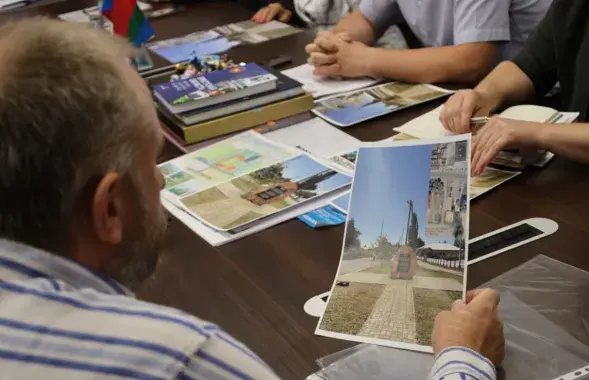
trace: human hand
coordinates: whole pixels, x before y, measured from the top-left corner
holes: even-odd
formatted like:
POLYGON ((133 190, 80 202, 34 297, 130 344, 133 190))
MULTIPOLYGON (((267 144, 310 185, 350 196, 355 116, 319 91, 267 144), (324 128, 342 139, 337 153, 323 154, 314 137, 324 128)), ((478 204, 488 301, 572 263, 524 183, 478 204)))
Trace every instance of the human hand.
POLYGON ((495 365, 500 364, 504 357, 505 343, 503 333, 503 326, 498 314, 499 293, 490 289, 482 289, 467 293, 467 303, 460 300, 455 301, 451 311, 443 311, 436 317, 432 339, 433 348, 436 356, 446 348, 455 347, 465 347, 479 353, 488 359, 495 365))
POLYGON ((498 101, 486 93, 475 90, 460 90, 448 99, 443 108, 440 115, 440 120, 446 129, 456 134, 470 133, 470 118, 478 116, 487 116, 499 106, 498 101))
POLYGON ((357 77, 370 75, 369 64, 370 60, 367 56, 371 48, 362 43, 358 42, 352 40, 348 33, 341 33, 335 34, 331 32, 320 32, 314 42, 306 46, 306 51, 309 55, 309 63, 315 66, 315 74, 320 76, 331 77, 357 77))
POLYGON ((471 172, 473 176, 480 175, 488 164, 495 158, 500 151, 506 148, 527 148, 532 147, 536 144, 537 136, 543 125, 542 123, 527 122, 503 118, 495 116, 490 119, 479 131, 472 141, 471 166, 471 172))
POLYGON ((275 19, 281 22, 287 23, 290 19, 292 15, 291 11, 285 8, 279 3, 272 3, 267 6, 261 9, 253 16, 251 20, 257 23, 265 23, 275 19))

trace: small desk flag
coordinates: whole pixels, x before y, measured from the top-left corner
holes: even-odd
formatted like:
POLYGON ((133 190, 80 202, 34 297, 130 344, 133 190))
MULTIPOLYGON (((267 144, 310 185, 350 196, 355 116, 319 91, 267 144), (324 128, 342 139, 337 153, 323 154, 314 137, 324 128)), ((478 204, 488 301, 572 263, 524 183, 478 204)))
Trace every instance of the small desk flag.
POLYGON ((134 45, 138 47, 150 38, 155 35, 155 32, 139 7, 136 0, 102 0, 101 13, 112 22, 115 34, 125 37, 134 45))

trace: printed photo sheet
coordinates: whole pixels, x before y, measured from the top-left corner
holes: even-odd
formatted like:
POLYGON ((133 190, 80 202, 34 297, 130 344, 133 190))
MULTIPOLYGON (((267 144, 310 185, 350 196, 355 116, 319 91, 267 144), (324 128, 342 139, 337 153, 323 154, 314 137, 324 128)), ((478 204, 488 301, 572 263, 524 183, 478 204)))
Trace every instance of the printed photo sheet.
POLYGON ((320 117, 337 126, 345 127, 408 107, 450 95, 453 91, 427 84, 410 84, 398 82, 390 82, 361 90, 324 98, 316 102, 313 112, 320 117))
POLYGON ((166 186, 162 193, 162 197, 186 211, 211 228, 222 231, 236 230, 254 222, 295 207, 314 199, 322 197, 351 184, 351 177, 318 161, 309 155, 290 147, 273 142, 254 132, 247 132, 160 165, 160 167, 166 178, 166 186))
POLYGON ((431 353, 431 336, 435 317, 441 310, 449 310, 453 302, 464 297, 465 291, 469 209, 469 188, 470 136, 458 136, 434 140, 378 143, 362 147, 358 151, 340 262, 325 311, 318 324, 315 334, 346 340, 369 343, 431 353))
MULTIPOLYGON (((486 167, 484 171, 479 176, 471 178, 470 193, 470 199, 472 200, 484 194, 515 177, 522 173, 519 171, 511 171, 498 169, 491 167, 486 167)), ((419 140, 415 137, 403 133, 399 133, 393 137, 391 141, 414 141, 419 140)))

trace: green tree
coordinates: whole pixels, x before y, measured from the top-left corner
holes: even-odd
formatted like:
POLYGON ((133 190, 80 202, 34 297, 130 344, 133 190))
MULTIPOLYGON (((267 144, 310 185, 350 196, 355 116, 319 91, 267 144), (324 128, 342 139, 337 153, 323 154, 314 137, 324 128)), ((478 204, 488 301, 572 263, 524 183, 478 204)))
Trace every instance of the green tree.
POLYGON ((344 244, 346 249, 360 247, 360 239, 361 233, 355 225, 355 221, 352 217, 347 223, 347 227, 346 234, 344 240, 344 244))
POLYGON ((416 248, 420 248, 424 246, 425 244, 425 243, 419 236, 417 239, 417 243, 416 248))
POLYGON ((443 180, 442 182, 441 178, 436 178, 434 179, 430 179, 429 186, 429 193, 430 193, 441 190, 443 189, 444 185, 443 180))
POLYGON ((283 164, 279 163, 259 170, 249 174, 251 177, 263 184, 268 184, 288 181, 289 180, 283 177, 283 173, 285 168, 283 164))
POLYGON ((417 214, 414 212, 411 217, 411 222, 409 228, 407 232, 407 241, 408 245, 414 249, 418 248, 418 233, 419 225, 417 217, 417 214))

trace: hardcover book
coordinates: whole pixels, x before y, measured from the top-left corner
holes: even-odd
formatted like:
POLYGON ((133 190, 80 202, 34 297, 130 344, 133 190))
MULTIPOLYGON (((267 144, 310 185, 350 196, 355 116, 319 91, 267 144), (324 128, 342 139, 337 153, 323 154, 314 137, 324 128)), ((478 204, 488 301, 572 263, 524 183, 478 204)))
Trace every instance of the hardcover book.
POLYGON ((218 104, 225 102, 250 96, 276 89, 277 78, 255 63, 250 63, 245 65, 198 75, 194 77, 152 86, 156 99, 172 113, 176 114, 218 104))
POLYGON ((258 107, 262 107, 268 104, 300 96, 304 94, 302 84, 284 75, 278 71, 266 68, 269 74, 273 75, 277 78, 276 87, 274 90, 226 102, 175 115, 179 119, 185 124, 190 125, 241 112, 258 107))

